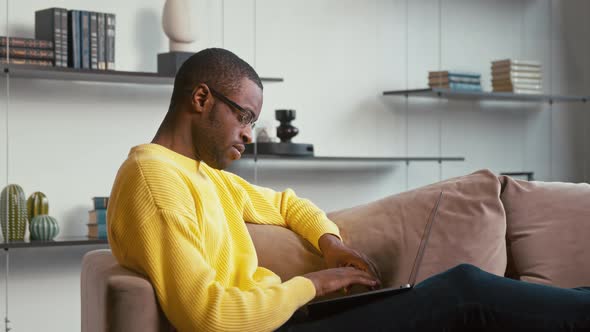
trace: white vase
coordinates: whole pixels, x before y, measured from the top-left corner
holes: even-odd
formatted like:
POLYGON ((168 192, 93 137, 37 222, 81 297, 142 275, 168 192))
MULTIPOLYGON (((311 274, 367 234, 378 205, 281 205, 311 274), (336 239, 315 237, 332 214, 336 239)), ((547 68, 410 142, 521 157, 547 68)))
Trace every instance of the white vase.
POLYGON ((165 33, 169 39, 169 44, 170 52, 192 52, 192 44, 197 39, 197 33, 196 29, 197 25, 195 20, 197 15, 195 11, 197 7, 195 1, 197 0, 165 0, 162 18, 162 26, 165 33))

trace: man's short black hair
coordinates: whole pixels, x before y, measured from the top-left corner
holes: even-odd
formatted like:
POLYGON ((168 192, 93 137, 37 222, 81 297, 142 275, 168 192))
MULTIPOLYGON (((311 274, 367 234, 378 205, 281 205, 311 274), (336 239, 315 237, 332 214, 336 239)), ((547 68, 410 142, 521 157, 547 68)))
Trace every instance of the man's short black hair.
POLYGON ((182 64, 175 77, 174 86, 171 101, 171 106, 178 104, 182 97, 191 96, 187 91, 195 88, 198 84, 203 83, 225 94, 230 94, 236 92, 240 87, 240 83, 243 78, 248 78, 263 90, 262 83, 257 73, 250 65, 235 54, 225 49, 217 48, 208 48, 194 54, 182 64))

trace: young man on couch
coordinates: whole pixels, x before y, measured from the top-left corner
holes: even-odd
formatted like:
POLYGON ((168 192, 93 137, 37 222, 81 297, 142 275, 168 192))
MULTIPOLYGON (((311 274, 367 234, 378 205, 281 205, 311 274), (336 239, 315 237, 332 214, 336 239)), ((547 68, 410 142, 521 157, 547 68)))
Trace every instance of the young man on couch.
POLYGON ((119 171, 111 193, 108 211, 108 235, 113 254, 121 265, 147 276, 154 287, 159 303, 170 322, 180 331, 209 331, 332 330, 345 331, 455 329, 473 327, 490 329, 545 328, 552 330, 575 328, 590 328, 590 291, 561 289, 525 283, 494 276, 469 265, 462 265, 420 283, 411 291, 379 300, 338 314, 313 320, 289 321, 295 311, 316 297, 358 285, 375 288, 380 286, 376 272, 361 254, 349 248, 340 240, 338 228, 312 203, 296 196, 292 190, 278 192, 251 184, 236 175, 221 171, 242 156, 245 144, 252 142, 252 128, 261 111, 263 98, 261 81, 252 67, 229 51, 221 49, 207 49, 195 54, 183 64, 176 76, 169 111, 151 143, 133 147, 119 171), (329 268, 283 281, 271 271, 258 266, 255 249, 244 222, 276 225, 288 228, 305 238, 321 252, 329 268))

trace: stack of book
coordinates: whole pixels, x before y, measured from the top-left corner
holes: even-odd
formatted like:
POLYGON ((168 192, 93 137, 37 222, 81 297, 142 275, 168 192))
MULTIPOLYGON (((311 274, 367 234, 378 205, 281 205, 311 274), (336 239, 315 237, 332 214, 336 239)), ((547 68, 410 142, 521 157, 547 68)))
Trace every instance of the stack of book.
POLYGON ((91 200, 93 200, 94 209, 89 211, 88 230, 88 238, 107 239, 107 221, 106 214, 108 203, 108 197, 95 197, 91 200))
POLYGON ((34 39, 18 37, 12 37, 0 36, 0 63, 4 64, 8 63, 13 64, 25 64, 49 66, 54 66, 54 45, 52 41, 34 39))
POLYGON ((53 42, 55 66, 99 70, 115 70, 115 14, 103 13, 80 10, 70 10, 56 7, 35 11, 35 38, 53 42))
POLYGON ((492 84, 494 92, 510 92, 520 94, 542 94, 542 84, 541 63, 537 61, 507 59, 492 61, 492 84))
POLYGON ((445 88, 453 90, 476 91, 481 91, 481 74, 472 72, 454 71, 430 71, 428 76, 429 80, 429 88, 445 88))

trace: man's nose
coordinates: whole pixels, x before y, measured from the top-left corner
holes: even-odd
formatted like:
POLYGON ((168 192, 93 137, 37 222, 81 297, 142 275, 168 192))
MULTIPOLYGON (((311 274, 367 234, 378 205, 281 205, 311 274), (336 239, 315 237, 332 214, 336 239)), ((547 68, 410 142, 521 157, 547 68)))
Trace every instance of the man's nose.
POLYGON ((252 137, 253 133, 253 130, 251 126, 249 125, 242 130, 241 137, 244 144, 248 144, 252 143, 253 139, 252 137))

